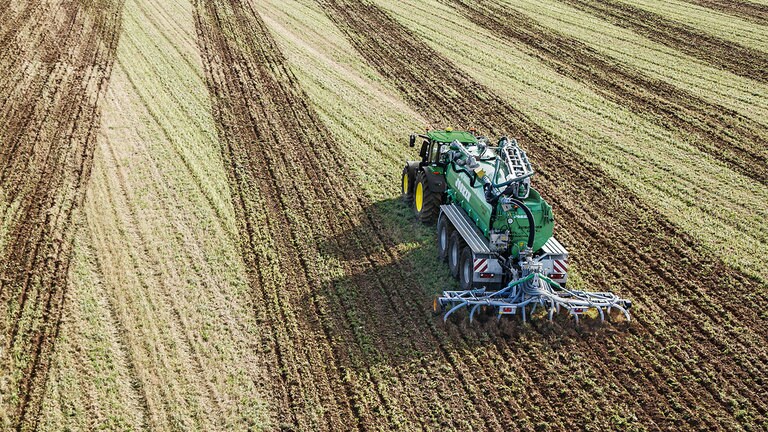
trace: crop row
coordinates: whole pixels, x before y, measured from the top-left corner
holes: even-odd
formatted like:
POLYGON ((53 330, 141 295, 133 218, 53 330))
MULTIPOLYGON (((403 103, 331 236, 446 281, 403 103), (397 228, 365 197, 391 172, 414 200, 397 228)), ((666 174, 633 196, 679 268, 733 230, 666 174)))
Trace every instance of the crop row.
MULTIPOLYGON (((718 161, 705 134, 727 128, 741 139, 732 142, 759 159, 768 105, 762 100, 751 109, 750 94, 761 94, 764 84, 706 67, 691 58, 604 22, 594 31, 577 22, 590 15, 557 2, 485 2, 487 10, 467 1, 300 0, 167 2, 128 0, 122 13, 119 46, 106 44, 117 60, 102 104, 101 132, 89 141, 95 156, 82 214, 72 214, 66 243, 76 239, 70 271, 49 291, 55 323, 56 350, 42 337, 40 355, 15 345, 22 362, 7 372, 19 389, 2 400, 2 409, 21 397, 18 411, 5 410, 4 425, 50 429, 426 429, 611 429, 619 426, 650 429, 765 427, 768 405, 759 395, 768 362, 767 327, 750 304, 765 302, 764 284, 733 268, 754 272, 767 229, 754 215, 764 217, 765 183, 728 169, 745 161, 733 152, 725 163, 718 161), (402 161, 416 157, 403 138, 425 126, 478 126, 483 132, 519 135, 539 172, 534 182, 556 209, 559 238, 570 247, 577 286, 612 290, 635 301, 633 324, 576 327, 566 318, 524 325, 515 320, 467 322, 459 317, 444 325, 430 313, 432 295, 454 283, 435 256, 433 228, 418 225, 396 196, 402 161), (701 66, 701 70, 679 83, 670 78, 701 66), (669 73, 664 62, 677 55, 680 60, 669 73), (577 56, 586 54, 591 63, 576 65, 577 56), (466 6, 459 15, 445 4, 466 6), (680 117, 663 112, 668 103, 680 117)), ((14 219, 26 211, 11 189, 4 188, 2 244, 14 245, 14 219)), ((38 291, 28 290, 25 310, 9 300, 11 314, 22 311, 17 332, 23 340, 37 324, 38 291)), ((45 13, 32 8, 20 10, 19 27, 28 35, 45 13)), ((15 32, 0 26, 0 43, 14 45, 15 32)), ((0 50, 0 66, 13 71, 15 57, 0 50)), ((12 106, 23 93, 19 83, 2 104, 12 106)), ((20 173, 18 163, 7 166, 0 181, 20 173)), ((51 192, 80 202, 83 184, 73 193, 51 192)))
POLYGON ((699 59, 714 66, 727 70, 735 74, 764 83, 768 80, 766 69, 768 62, 768 53, 759 49, 743 45, 708 34, 663 16, 620 1, 612 1, 599 2, 592 0, 561 0, 565 3, 586 11, 621 27, 629 29, 654 41, 699 59))

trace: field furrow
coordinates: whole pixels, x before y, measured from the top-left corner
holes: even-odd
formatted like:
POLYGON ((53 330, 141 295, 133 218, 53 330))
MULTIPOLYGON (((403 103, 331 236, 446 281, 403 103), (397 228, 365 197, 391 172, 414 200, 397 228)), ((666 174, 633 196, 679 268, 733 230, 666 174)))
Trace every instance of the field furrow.
POLYGON ((571 5, 617 25, 631 30, 654 41, 697 58, 703 61, 736 74, 762 82, 768 82, 768 54, 755 48, 745 46, 701 32, 687 25, 679 23, 658 14, 619 1, 569 0, 560 0, 564 3, 571 5))
MULTIPOLYGON (((533 124, 523 115, 501 101, 458 70, 445 70, 449 61, 425 46, 372 5, 357 6, 347 3, 321 2, 335 22, 348 33, 350 40, 377 70, 402 90, 405 98, 435 124, 475 124, 493 132, 515 125, 545 171, 537 183, 554 202, 568 210, 561 217, 561 223, 567 231, 589 235, 581 241, 590 244, 589 249, 582 247, 578 251, 589 263, 603 262, 610 272, 600 274, 598 268, 584 271, 596 286, 623 287, 639 296, 643 291, 657 287, 681 285, 674 264, 678 259, 664 257, 670 261, 650 259, 644 251, 669 249, 660 243, 654 246, 654 242, 668 241, 670 236, 677 236, 683 246, 673 252, 718 269, 706 276, 713 279, 708 288, 722 292, 728 278, 733 277, 747 284, 756 284, 749 279, 713 262, 691 247, 690 239, 667 222, 657 216, 632 194, 615 183, 599 170, 551 139, 550 135, 533 124), (599 221, 601 231, 585 230, 585 224, 592 220, 599 221), (612 250, 637 251, 637 255, 610 256, 612 250), (381 28, 377 39, 366 35, 365 28, 381 28), (580 202, 601 202, 600 207, 586 209, 580 202), (407 58, 387 56, 388 52, 408 52, 407 58), (581 199, 565 194, 570 190, 580 190, 581 199), (642 263, 637 268, 627 268, 626 261, 642 263), (595 244, 601 244, 600 252, 595 252, 595 244), (632 226, 638 227, 638 233, 632 234, 632 226), (619 280, 610 273, 624 275, 619 280), (569 169, 569 161, 578 164, 569 169), (584 197, 594 193, 593 199, 584 197), (731 276, 721 275, 724 270, 731 276)), ((703 311, 708 307, 708 300, 698 300, 697 283, 685 286, 689 303, 703 311)), ((735 295, 731 300, 723 299, 724 306, 740 315, 743 311, 756 316, 745 309, 739 296, 735 295)), ((760 344, 763 339, 761 331, 738 342, 765 353, 760 344)), ((700 355, 714 358, 719 354, 709 349, 709 341, 694 348, 700 355)), ((665 361, 684 367, 683 360, 657 353, 665 361)), ((673 311, 677 301, 661 299, 657 301, 673 311)), ((727 404, 714 401, 712 408, 727 412, 727 404)), ((695 391, 685 397, 692 408, 696 406, 695 391)), ((653 304, 641 304, 641 309, 654 308, 653 304)), ((678 316, 668 322, 675 323, 683 317, 678 316)), ((741 392, 748 393, 747 387, 741 387, 741 392)), ((692 372, 703 377, 705 372, 692 372)))
POLYGON ((82 5, 72 2, 32 5, 42 10, 54 10, 53 14, 27 15, 40 21, 26 23, 36 30, 27 41, 21 34, 4 41, 15 55, 2 60, 3 92, 0 140, 4 143, 0 160, 0 194, 3 198, 4 225, 0 296, 3 310, 0 332, 3 338, 0 365, 3 375, 11 378, 4 385, 0 403, 4 426, 24 430, 36 428, 65 302, 75 225, 74 220, 80 209, 91 170, 96 133, 99 123, 99 108, 111 70, 119 33, 121 1, 105 1, 98 5, 82 5))
MULTIPOLYGON (((705 6, 695 4, 698 0, 637 0, 630 2, 623 0, 618 0, 624 3, 628 3, 642 11, 646 11, 657 14, 673 21, 713 36, 764 52, 768 52, 768 27, 747 19, 744 19, 733 14, 724 13, 705 6)), ((732 10, 746 9, 750 7, 739 0, 730 2, 732 10)), ((753 12, 756 5, 751 4, 753 12)))
POLYGON ((588 84, 600 95, 641 115, 652 113, 661 127, 676 127, 684 133, 696 136, 693 141, 698 148, 717 159, 721 159, 733 169, 764 184, 768 181, 768 128, 724 107, 711 103, 661 80, 651 78, 625 65, 619 64, 579 41, 544 27, 522 13, 494 3, 483 5, 470 1, 463 0, 456 2, 449 2, 479 26, 483 26, 514 43, 520 44, 531 50, 534 55, 549 67, 575 80, 588 84))
POLYGON ((40 420, 37 425, 38 430, 86 430, 109 429, 147 430, 149 411, 147 407, 146 394, 142 384, 121 322, 117 319, 101 276, 103 269, 98 268, 95 252, 89 245, 94 244, 94 239, 88 238, 92 233, 78 220, 79 231, 76 237, 73 262, 69 278, 71 282, 67 295, 67 307, 63 312, 61 328, 47 386, 40 420))

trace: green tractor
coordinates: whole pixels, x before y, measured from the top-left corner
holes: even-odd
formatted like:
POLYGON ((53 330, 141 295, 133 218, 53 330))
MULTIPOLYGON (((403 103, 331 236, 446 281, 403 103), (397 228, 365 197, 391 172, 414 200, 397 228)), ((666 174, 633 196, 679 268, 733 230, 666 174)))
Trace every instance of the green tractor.
POLYGON ((452 275, 457 278, 461 289, 457 291, 445 291, 434 300, 436 309, 446 310, 445 319, 458 309, 469 307, 471 321, 479 307, 490 307, 498 312, 498 316, 520 312, 524 320, 539 307, 546 309, 551 319, 556 312, 565 309, 578 320, 580 315, 592 310, 604 320, 605 312, 621 311, 628 320, 630 302, 608 292, 589 292, 567 289, 568 251, 553 237, 554 217, 551 207, 530 184, 534 172, 526 154, 514 139, 503 137, 493 146, 487 138, 477 136, 472 132, 444 129, 410 136, 410 146, 414 147, 417 140, 421 139, 420 160, 407 162, 402 173, 401 188, 403 201, 413 208, 419 221, 430 224, 436 223, 439 258, 448 263, 452 275))

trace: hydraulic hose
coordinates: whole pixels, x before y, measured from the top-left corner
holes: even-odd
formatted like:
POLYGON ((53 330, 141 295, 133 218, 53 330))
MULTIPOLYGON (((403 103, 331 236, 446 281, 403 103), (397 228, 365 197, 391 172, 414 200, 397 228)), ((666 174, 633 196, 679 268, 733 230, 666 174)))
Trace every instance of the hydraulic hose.
POLYGON ((511 197, 507 198, 514 204, 522 208, 525 213, 529 223, 529 227, 528 248, 532 249, 535 237, 535 225, 533 215, 530 209, 521 201, 511 197))

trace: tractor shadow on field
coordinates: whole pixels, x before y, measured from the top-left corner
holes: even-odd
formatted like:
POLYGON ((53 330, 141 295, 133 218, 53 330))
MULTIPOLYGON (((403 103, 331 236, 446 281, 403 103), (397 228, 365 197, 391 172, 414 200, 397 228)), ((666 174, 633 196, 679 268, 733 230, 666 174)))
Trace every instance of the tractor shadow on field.
POLYGON ((450 275, 447 264, 437 258, 435 227, 418 222, 409 208, 399 199, 389 199, 371 204, 359 220, 372 222, 352 226, 340 234, 321 240, 319 245, 326 258, 338 261, 347 271, 343 277, 330 279, 319 294, 332 306, 331 313, 338 326, 349 331, 363 352, 369 351, 376 358, 409 362, 425 356, 435 355, 441 350, 481 350, 488 345, 501 344, 515 353, 519 350, 528 350, 530 343, 545 345, 553 350, 590 351, 589 344, 609 338, 620 338, 634 328, 624 323, 614 324, 585 319, 578 325, 566 315, 557 316, 552 323, 542 316, 524 324, 518 316, 498 319, 494 316, 480 315, 470 324, 466 312, 455 313, 445 324, 441 316, 433 313, 433 298, 445 289, 458 289, 458 284, 450 275))

